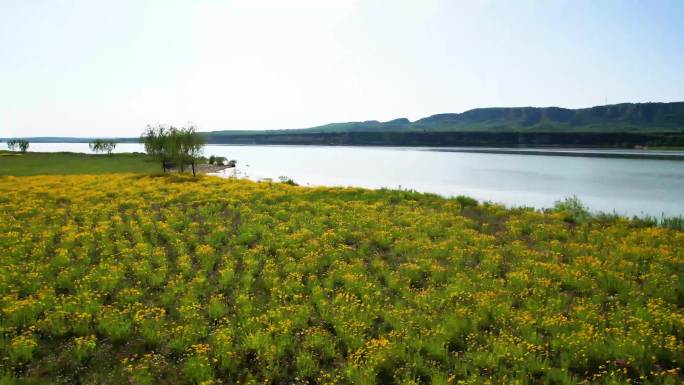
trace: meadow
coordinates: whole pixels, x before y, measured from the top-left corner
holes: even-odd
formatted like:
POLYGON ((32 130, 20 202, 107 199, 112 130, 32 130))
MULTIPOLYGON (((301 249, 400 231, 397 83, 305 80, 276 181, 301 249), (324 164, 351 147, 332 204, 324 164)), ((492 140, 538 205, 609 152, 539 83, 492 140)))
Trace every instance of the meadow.
POLYGON ((85 384, 230 384, 234 383, 385 384, 680 384, 684 359, 684 232, 614 217, 578 221, 566 211, 544 212, 479 203, 464 197, 445 199, 434 195, 403 191, 305 187, 203 177, 114 174, 62 176, 0 177, 0 384, 80 383, 85 384))
POLYGON ((24 153, 5 151, 0 150, 0 175, 15 176, 89 174, 124 173, 156 173, 161 171, 160 165, 152 160, 144 154, 129 153, 106 155, 100 155, 64 152, 28 152, 24 153))

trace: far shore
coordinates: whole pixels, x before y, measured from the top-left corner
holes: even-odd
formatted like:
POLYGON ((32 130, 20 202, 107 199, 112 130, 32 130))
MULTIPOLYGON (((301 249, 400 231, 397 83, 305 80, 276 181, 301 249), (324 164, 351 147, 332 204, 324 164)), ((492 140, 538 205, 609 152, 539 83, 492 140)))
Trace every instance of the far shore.
POLYGON ((433 147, 425 150, 439 152, 481 153, 498 154, 523 155, 533 155, 554 156, 577 157, 608 158, 635 159, 660 160, 669 160, 684 161, 684 153, 677 153, 667 154, 661 152, 657 153, 649 152, 654 150, 643 150, 643 152, 627 152, 628 150, 621 152, 616 149, 580 149, 560 148, 552 150, 550 149, 537 149, 527 148, 523 149, 505 148, 445 148, 433 147))
MULTIPOLYGON (((606 158, 684 161, 684 149, 668 147, 631 148, 591 147, 468 147, 404 146, 330 145, 306 144, 208 144, 208 146, 248 146, 279 147, 287 146, 302 147, 349 147, 372 148, 394 148, 413 149, 422 151, 488 154, 523 155, 550 156, 573 157, 606 158)), ((216 173, 228 167, 208 165, 202 165, 198 173, 216 173)), ((29 153, 39 154, 60 153, 69 153, 91 155, 96 155, 86 152, 75 152, 71 151, 57 152, 31 151, 29 148, 29 153)), ((6 156, 18 153, 0 149, 1 153, 6 156)), ((139 152, 116 152, 120 154, 145 155, 139 152)), ((56 141, 49 144, 58 144, 56 141)), ((121 144, 129 144, 124 142, 121 144)))

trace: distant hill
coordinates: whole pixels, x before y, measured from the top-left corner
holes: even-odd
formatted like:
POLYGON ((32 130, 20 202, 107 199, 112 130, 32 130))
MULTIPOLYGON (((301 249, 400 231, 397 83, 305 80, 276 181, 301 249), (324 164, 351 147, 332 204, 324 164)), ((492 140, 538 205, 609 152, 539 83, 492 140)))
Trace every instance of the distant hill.
POLYGON ((412 122, 404 118, 384 122, 374 121, 335 123, 315 127, 300 129, 260 131, 215 131, 206 133, 211 136, 234 135, 332 133, 377 132, 563 132, 597 132, 614 133, 618 132, 639 133, 664 132, 682 132, 684 128, 684 102, 673 102, 669 103, 626 103, 579 109, 570 109, 555 107, 510 107, 480 108, 466 111, 462 113, 447 113, 434 115, 412 122))
MULTIPOLYGON (((612 147, 629 148, 649 146, 684 147, 684 102, 665 103, 627 103, 579 109, 570 109, 555 107, 542 107, 480 108, 458 113, 438 114, 414 121, 402 118, 385 122, 373 121, 334 123, 309 128, 280 130, 235 130, 204 132, 208 144, 264 144, 333 145, 420 146, 545 146, 570 147, 612 147)), ((32 142, 88 142, 89 138, 65 138, 44 137, 40 138, 27 138, 32 142)), ((138 137, 114 139, 120 142, 138 142, 138 137)))

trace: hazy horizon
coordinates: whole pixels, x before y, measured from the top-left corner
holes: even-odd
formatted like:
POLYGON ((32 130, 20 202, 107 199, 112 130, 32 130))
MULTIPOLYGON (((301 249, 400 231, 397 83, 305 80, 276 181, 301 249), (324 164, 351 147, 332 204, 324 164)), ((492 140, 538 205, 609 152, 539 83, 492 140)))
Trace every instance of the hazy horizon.
MULTIPOLYGON (((36 135, 30 136, 26 135, 12 136, 6 136, 8 138, 63 138, 89 139, 96 138, 101 138, 106 139, 111 138, 115 139, 122 138, 130 138, 140 136, 136 134, 116 136, 106 136, 105 135, 75 135, 71 136, 65 135, 36 135)), ((281 130, 291 130, 312 128, 316 126, 309 127, 296 127, 273 129, 241 129, 237 128, 233 129, 228 129, 208 130, 198 127, 200 132, 221 131, 258 131, 281 130)), ((486 106, 484 107, 477 107, 474 109, 501 108, 553 108, 557 107, 562 108, 568 108, 561 106, 486 106)), ((317 126, 322 126, 327 124, 342 123, 351 123, 369 121, 378 121, 375 119, 366 119, 357 121, 339 121, 323 123, 317 126)), ((608 105, 643 103, 683 103, 681 99, 668 102, 626 102, 610 104, 608 105)), ((172 126, 181 127, 194 122, 187 122, 184 124, 162 123, 158 122, 153 124, 161 124, 165 126, 172 126)), ((590 108, 605 105, 593 105, 591 106, 572 108, 577 109, 590 108)), ((463 111, 445 111, 441 113, 462 113, 469 110, 463 111)), ((403 116, 391 119, 383 120, 379 122, 388 122, 392 120, 403 118, 403 116)), ((429 116, 409 120, 413 122, 429 116)), ((435 115, 442 114, 437 112, 435 115)), ((1 136, 0 138, 5 138, 5 136, 1 136)), ((142 132, 143 127, 139 130, 142 132)))
POLYGON ((405 118, 414 120, 440 113, 462 112, 473 108, 521 106, 579 108, 627 102, 671 102, 684 100, 684 51, 684 2, 673 1, 631 2, 560 1, 540 3, 529 1, 460 2, 444 0, 414 1, 295 0, 284 4, 276 0, 141 2, 131 1, 112 3, 86 1, 44 2, 0 2, 0 137, 64 136, 75 137, 137 137, 146 124, 162 123, 180 125, 191 121, 203 131, 307 128, 328 123, 405 118))

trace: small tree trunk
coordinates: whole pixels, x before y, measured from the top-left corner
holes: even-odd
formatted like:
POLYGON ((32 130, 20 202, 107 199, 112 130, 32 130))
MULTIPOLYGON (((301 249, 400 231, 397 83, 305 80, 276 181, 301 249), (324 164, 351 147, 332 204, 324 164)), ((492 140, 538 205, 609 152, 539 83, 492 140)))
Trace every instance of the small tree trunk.
POLYGON ((191 164, 192 165, 192 169, 193 177, 197 176, 196 175, 195 170, 195 164, 194 159, 191 164))
POLYGON ((166 165, 165 160, 162 160, 162 168, 164 174, 166 171, 166 165))

